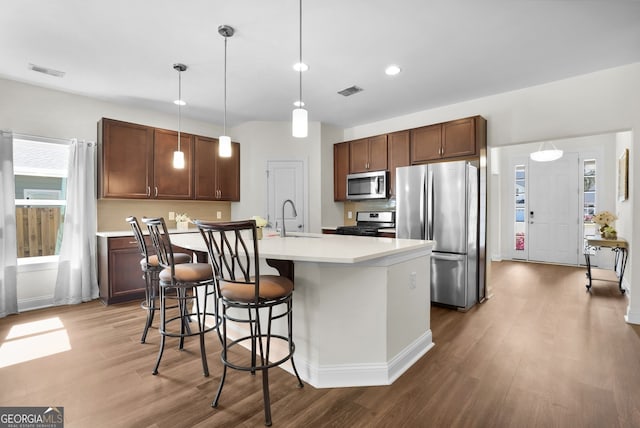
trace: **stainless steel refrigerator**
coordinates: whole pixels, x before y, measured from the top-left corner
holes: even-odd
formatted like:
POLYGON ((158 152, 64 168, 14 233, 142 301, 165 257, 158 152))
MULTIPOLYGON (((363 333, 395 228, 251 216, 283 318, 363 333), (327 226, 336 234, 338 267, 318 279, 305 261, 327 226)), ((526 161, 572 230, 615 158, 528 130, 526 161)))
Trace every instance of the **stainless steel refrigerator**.
POLYGON ((479 265, 479 173, 476 167, 465 161, 455 161, 396 168, 396 238, 435 240, 431 258, 431 301, 467 310, 479 300, 479 290, 484 290, 484 279, 480 282, 479 265))

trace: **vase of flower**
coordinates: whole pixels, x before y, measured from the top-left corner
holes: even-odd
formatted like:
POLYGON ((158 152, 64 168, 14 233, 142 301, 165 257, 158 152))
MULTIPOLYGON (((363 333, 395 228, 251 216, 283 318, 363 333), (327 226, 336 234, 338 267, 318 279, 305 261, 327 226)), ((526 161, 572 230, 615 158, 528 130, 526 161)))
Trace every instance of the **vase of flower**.
POLYGON ((256 236, 259 241, 263 238, 263 228, 268 225, 268 221, 265 219, 259 216, 254 216, 251 218, 255 221, 256 225, 256 236))
POLYGON ((617 218, 614 214, 608 211, 603 211, 596 214, 593 218, 593 222, 600 226, 599 229, 600 236, 605 239, 617 239, 617 232, 613 225, 613 224, 617 218))
POLYGON ((190 220, 187 214, 185 213, 177 213, 175 217, 177 230, 182 231, 188 230, 188 227, 190 220))

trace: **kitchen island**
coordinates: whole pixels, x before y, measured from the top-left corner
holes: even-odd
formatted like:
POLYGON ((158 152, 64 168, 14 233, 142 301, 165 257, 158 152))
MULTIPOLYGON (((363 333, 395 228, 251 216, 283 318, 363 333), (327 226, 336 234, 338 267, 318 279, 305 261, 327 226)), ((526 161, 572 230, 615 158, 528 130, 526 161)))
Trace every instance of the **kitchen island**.
MULTIPOLYGON (((261 274, 279 274, 267 264, 267 259, 292 261, 294 268, 294 335, 296 365, 302 378, 315 387, 332 387, 389 385, 433 346, 430 324, 430 258, 432 242, 427 241, 351 236, 293 233, 285 238, 275 237, 260 240, 261 274)), ((207 251, 200 234, 172 235, 172 244, 195 251, 207 251)))

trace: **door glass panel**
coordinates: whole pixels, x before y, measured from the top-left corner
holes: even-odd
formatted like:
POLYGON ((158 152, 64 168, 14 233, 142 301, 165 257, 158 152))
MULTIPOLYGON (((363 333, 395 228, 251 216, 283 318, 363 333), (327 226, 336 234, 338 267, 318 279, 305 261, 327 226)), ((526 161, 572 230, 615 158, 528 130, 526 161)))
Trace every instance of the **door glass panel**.
MULTIPOLYGON (((584 185, 583 194, 583 231, 584 245, 586 249, 586 238, 597 234, 598 226, 592 221, 593 217, 597 211, 596 203, 597 181, 597 167, 595 159, 587 159, 583 161, 583 181, 584 185)), ((593 255, 593 250, 590 251, 593 255)))
POLYGON ((514 226, 515 238, 514 243, 516 251, 525 251, 526 217, 526 171, 524 165, 516 165, 515 170, 515 217, 514 226))

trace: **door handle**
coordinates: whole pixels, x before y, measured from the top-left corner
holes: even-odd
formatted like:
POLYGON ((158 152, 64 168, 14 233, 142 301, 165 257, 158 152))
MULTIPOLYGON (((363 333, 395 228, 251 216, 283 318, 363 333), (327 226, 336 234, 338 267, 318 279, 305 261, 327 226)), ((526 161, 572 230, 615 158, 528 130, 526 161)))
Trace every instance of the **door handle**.
POLYGON ((534 211, 530 211, 530 217, 534 217, 534 211))

